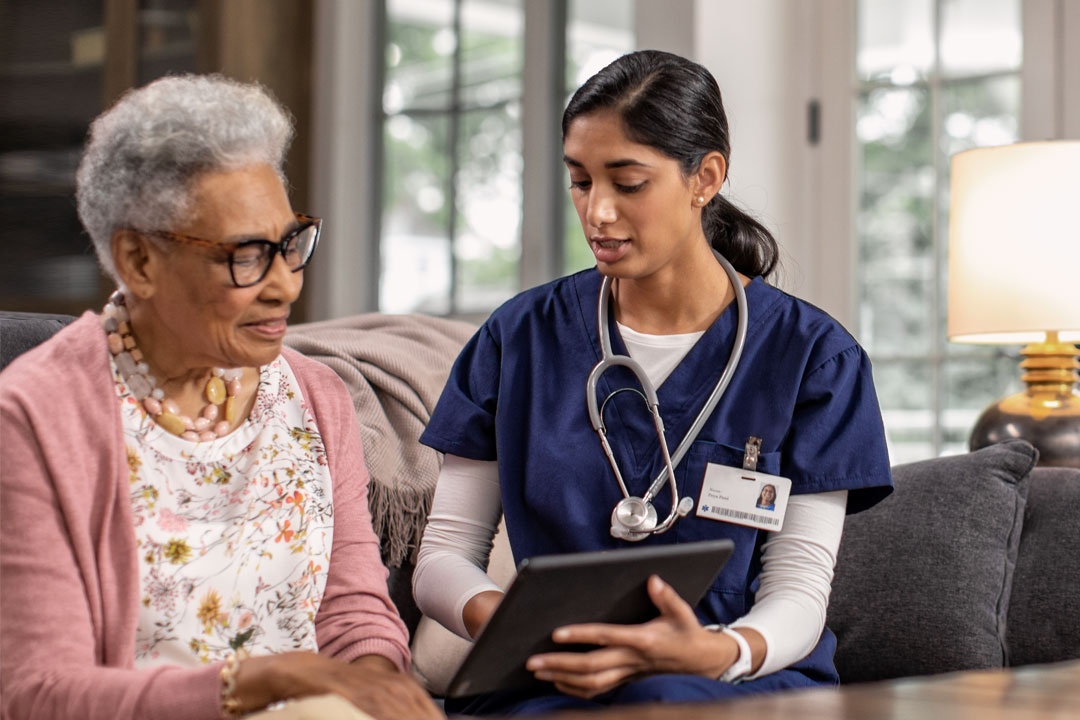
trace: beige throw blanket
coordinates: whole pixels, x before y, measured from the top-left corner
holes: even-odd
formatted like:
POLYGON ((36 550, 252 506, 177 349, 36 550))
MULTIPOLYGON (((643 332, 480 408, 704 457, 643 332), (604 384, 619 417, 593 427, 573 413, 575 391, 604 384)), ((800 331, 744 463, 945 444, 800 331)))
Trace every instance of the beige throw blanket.
POLYGON ((290 328, 284 343, 296 350, 331 367, 347 384, 360 425, 367 466, 372 479, 369 497, 374 529, 381 541, 383 561, 393 568, 414 557, 431 503, 441 461, 437 452, 417 442, 440 396, 454 359, 477 327, 463 322, 422 315, 391 315, 372 313, 323 322, 301 324, 290 328))

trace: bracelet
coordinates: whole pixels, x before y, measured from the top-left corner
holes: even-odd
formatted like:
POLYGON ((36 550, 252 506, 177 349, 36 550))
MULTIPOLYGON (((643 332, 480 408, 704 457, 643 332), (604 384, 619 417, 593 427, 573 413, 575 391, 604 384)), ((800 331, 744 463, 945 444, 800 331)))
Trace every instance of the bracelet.
POLYGON ((722 682, 733 683, 740 683, 743 677, 749 674, 752 668, 752 659, 751 650, 747 641, 741 634, 727 627, 722 627, 720 632, 734 639, 739 649, 739 654, 734 663, 719 678, 722 682))
POLYGON ((739 684, 745 676, 749 674, 752 668, 752 657, 749 645, 743 636, 725 625, 719 624, 704 625, 704 629, 714 632, 718 632, 729 636, 735 641, 739 651, 735 660, 729 668, 722 673, 718 680, 733 684, 739 684))
POLYGON ((222 713, 228 717, 240 717, 242 713, 240 700, 235 696, 236 686, 236 673, 238 669, 240 660, 235 653, 229 653, 226 657, 220 672, 222 705, 222 713))

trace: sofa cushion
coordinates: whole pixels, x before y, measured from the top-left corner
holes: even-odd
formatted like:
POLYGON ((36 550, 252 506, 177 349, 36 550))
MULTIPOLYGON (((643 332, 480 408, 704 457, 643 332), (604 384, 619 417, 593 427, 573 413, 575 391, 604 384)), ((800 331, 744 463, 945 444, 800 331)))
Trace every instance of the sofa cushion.
POLYGON ((843 682, 858 682, 965 669, 999 667, 1006 663, 1006 619, 1028 488, 1027 479, 1038 453, 1026 442, 1014 440, 963 455, 940 458, 894 467, 895 493, 875 507, 846 519, 827 622, 837 636, 836 667, 843 682))
POLYGON ((1031 473, 1029 493, 1010 601, 1007 634, 1010 665, 1052 662, 1080 657, 1080 552, 1080 521, 1076 518, 1080 507, 1080 469, 1060 468, 1037 468, 1031 473))

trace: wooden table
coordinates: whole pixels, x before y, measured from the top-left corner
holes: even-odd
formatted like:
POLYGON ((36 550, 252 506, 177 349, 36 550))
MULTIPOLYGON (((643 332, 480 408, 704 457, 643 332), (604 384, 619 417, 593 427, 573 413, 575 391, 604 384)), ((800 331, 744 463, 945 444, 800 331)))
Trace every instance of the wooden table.
POLYGON ((788 720, 1036 720, 1080 719, 1080 660, 1062 663, 998 670, 974 671, 826 689, 792 691, 706 704, 678 704, 627 706, 606 710, 565 712, 543 716, 542 720, 788 720))

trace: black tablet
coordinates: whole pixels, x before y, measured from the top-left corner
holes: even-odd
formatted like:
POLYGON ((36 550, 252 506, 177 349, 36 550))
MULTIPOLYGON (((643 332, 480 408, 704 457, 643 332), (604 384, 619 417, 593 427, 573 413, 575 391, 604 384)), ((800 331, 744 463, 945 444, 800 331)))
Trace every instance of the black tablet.
POLYGON ((524 668, 526 660, 534 654, 552 651, 587 650, 593 647, 556 644, 550 637, 555 627, 586 622, 629 624, 646 622, 659 614, 647 594, 646 583, 651 574, 659 575, 693 606, 697 604, 735 549, 732 540, 709 541, 535 557, 521 562, 516 578, 448 686, 447 697, 457 697, 545 685, 524 668))

